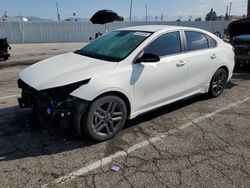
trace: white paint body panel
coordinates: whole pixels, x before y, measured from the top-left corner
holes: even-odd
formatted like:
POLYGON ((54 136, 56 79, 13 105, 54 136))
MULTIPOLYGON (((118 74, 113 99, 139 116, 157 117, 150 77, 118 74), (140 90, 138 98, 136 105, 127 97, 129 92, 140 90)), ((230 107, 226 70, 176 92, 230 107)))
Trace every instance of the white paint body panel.
POLYGON ((229 79, 231 78, 234 67, 234 54, 231 46, 209 32, 197 29, 171 26, 140 26, 136 27, 126 28, 124 30, 150 31, 154 33, 147 39, 125 59, 120 62, 110 62, 87 57, 71 53, 61 55, 42 61, 27 68, 19 74, 20 78, 29 85, 38 90, 42 90, 65 85, 88 79, 91 79, 89 83, 80 87, 71 93, 71 95, 85 100, 91 101, 102 94, 109 92, 119 92, 125 95, 129 101, 131 109, 130 118, 133 118, 140 114, 156 108, 199 93, 204 93, 208 91, 209 85, 213 75, 220 66, 227 66, 229 73, 229 79), (191 52, 188 52, 161 58, 160 62, 154 63, 149 63, 133 64, 134 60, 143 49, 152 41, 162 34, 167 32, 176 31, 181 31, 183 30, 190 30, 204 33, 210 36, 216 40, 218 44, 217 48, 213 48, 191 52), (184 66, 179 67, 176 65, 180 62, 184 62, 184 66), (210 55, 216 55, 216 59, 211 59, 210 55))
POLYGON ((21 79, 29 85, 38 90, 42 90, 65 85, 76 82, 91 78, 96 74, 101 75, 107 71, 112 71, 117 65, 117 63, 114 63, 95 59, 75 54, 76 53, 68 53, 60 55, 39 62, 21 71, 19 75, 21 79))

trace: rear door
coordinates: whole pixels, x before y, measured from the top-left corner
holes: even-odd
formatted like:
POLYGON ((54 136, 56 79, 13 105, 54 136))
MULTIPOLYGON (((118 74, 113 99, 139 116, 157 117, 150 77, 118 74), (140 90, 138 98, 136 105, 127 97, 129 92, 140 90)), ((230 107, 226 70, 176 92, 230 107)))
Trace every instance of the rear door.
POLYGON ((188 77, 187 82, 186 82, 190 92, 191 92, 204 88, 209 82, 211 78, 214 73, 214 71, 217 59, 216 41, 209 36, 203 33, 195 31, 186 31, 185 30, 184 35, 186 39, 186 47, 188 66, 188 77))

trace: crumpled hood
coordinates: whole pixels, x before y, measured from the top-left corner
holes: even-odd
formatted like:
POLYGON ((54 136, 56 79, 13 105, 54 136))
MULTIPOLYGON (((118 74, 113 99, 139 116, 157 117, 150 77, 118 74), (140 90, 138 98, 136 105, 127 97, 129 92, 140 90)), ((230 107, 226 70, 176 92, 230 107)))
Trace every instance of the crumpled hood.
POLYGON ((250 34, 250 18, 244 18, 246 19, 235 20, 237 21, 232 21, 228 26, 228 33, 231 39, 237 36, 241 35, 250 34))
POLYGON ((88 57, 80 55, 73 53, 67 53, 47 59, 30 66, 19 73, 19 76, 25 83, 38 90, 48 89, 51 88, 66 85, 91 78, 95 76, 99 76, 103 74, 107 71, 114 69, 118 63, 109 62, 88 57))

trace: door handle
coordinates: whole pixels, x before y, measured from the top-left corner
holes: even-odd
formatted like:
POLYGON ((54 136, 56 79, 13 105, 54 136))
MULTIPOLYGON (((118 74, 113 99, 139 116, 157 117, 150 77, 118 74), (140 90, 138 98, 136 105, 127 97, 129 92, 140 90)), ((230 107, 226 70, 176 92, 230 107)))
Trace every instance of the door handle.
POLYGON ((212 59, 216 59, 217 58, 216 54, 213 54, 209 57, 212 59))
POLYGON ((185 61, 181 61, 175 65, 178 67, 181 67, 185 65, 186 64, 185 61))

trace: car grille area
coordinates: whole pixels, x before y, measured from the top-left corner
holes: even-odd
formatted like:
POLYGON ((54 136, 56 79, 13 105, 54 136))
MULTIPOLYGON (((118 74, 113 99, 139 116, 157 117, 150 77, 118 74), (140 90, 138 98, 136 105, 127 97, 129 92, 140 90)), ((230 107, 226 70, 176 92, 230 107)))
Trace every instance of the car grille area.
POLYGON ((248 44, 236 44, 235 46, 234 44, 235 52, 235 57, 236 63, 242 64, 246 64, 250 63, 250 45, 248 44))
POLYGON ((19 106, 21 108, 33 107, 34 102, 37 100, 38 96, 38 91, 30 86, 20 79, 18 79, 17 83, 18 85, 18 89, 19 87, 22 91, 21 94, 21 98, 18 98, 19 106))
MULTIPOLYGON (((41 116, 46 119, 51 119, 55 117, 66 117, 71 115, 72 113, 74 102, 71 98, 64 99, 63 101, 61 100, 54 100, 53 95, 51 97, 51 90, 47 90, 39 91, 30 86, 20 79, 18 81, 18 87, 22 90, 20 99, 19 97, 18 99, 19 107, 22 108, 32 108, 33 112, 41 116)), ((55 93, 59 93, 60 90, 55 93)))

